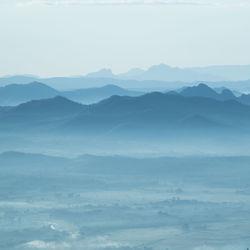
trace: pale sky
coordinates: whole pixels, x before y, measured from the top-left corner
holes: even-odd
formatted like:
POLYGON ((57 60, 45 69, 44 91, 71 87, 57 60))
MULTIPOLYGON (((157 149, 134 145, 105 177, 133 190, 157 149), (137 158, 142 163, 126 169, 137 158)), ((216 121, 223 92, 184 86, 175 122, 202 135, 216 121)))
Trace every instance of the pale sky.
POLYGON ((195 66, 239 64, 250 64, 250 0, 181 0, 46 0, 0 0, 0 75, 27 74, 33 74, 41 76, 56 76, 81 75, 104 68, 112 68, 114 73, 119 73, 135 67, 147 68, 154 64, 164 63, 171 66, 188 67, 195 66))

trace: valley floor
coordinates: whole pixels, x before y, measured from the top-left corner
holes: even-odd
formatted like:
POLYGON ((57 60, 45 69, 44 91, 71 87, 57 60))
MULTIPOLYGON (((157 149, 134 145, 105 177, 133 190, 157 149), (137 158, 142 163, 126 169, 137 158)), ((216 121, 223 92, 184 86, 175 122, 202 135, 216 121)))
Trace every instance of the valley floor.
POLYGON ((7 153, 0 155, 0 248, 5 250, 12 249, 56 249, 60 250, 69 249, 75 250, 82 249, 113 249, 198 250, 244 250, 250 246, 250 197, 249 170, 250 157, 214 157, 159 158, 143 159, 123 157, 108 157, 84 156, 72 159, 17 153, 7 153))

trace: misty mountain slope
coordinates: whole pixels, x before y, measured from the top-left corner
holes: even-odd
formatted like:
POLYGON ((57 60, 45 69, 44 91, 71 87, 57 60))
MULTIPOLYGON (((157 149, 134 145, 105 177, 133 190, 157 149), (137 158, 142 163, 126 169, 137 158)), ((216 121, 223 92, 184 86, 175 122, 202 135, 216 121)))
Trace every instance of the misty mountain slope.
POLYGON ((235 100, 239 101, 239 100, 234 94, 231 90, 227 89, 223 89, 223 90, 220 94, 222 100, 235 100))
MULTIPOLYGON (((5 152, 0 154, 0 172, 5 173, 8 171, 14 175, 22 172, 26 174, 47 173, 61 170, 63 175, 63 171, 68 172, 68 176, 76 174, 96 175, 98 177, 99 175, 128 176, 130 175, 145 176, 145 178, 153 178, 162 176, 170 178, 186 180, 191 183, 194 179, 196 184, 201 183, 205 185, 210 185, 215 184, 219 186, 240 186, 244 187, 246 183, 249 188, 248 178, 250 171, 249 165, 250 159, 248 156, 212 157, 196 157, 192 156, 186 157, 179 157, 137 158, 122 156, 106 156, 84 155, 74 158, 69 158, 27 153, 17 152, 5 152), (242 182, 239 181, 241 176, 242 182)), ((58 172, 58 176, 52 178, 60 177, 58 172)))
POLYGON ((237 80, 242 78, 238 72, 244 72, 244 79, 246 77, 250 78, 249 67, 245 66, 245 67, 240 66, 222 67, 212 67, 190 68, 186 68, 172 67, 165 64, 161 64, 157 65, 150 66, 147 70, 137 69, 139 68, 128 70, 130 71, 117 75, 113 74, 112 69, 102 69, 96 72, 90 73, 85 76, 93 78, 110 78, 119 79, 142 80, 148 80, 171 81, 201 81, 199 80, 208 81, 214 81, 232 79, 232 78, 237 80), (229 70, 232 72, 227 72, 229 70))
POLYGON ((0 112, 0 120, 1 122, 0 127, 7 129, 14 130, 25 129, 34 128, 32 129, 41 128, 54 127, 58 125, 58 123, 65 122, 65 120, 69 119, 73 117, 84 109, 83 105, 73 102, 63 97, 58 96, 53 98, 49 99, 36 100, 21 104, 17 106, 6 109, 0 112))
POLYGON ((135 96, 142 95, 143 92, 136 91, 132 91, 125 89, 119 87, 115 85, 106 85, 99 88, 78 89, 70 91, 59 91, 52 88, 45 84, 38 82, 34 82, 27 84, 11 84, 4 87, 0 87, 0 106, 11 106, 16 105, 33 100, 38 100, 43 99, 52 98, 56 96, 63 96, 74 101, 79 102, 86 104, 100 101, 100 100, 108 98, 113 95, 119 95, 123 96, 126 95, 131 96, 135 96))
POLYGON ((86 77, 97 78, 115 78, 115 75, 113 74, 111 69, 102 69, 96 72, 93 72, 86 75, 86 77))
MULTIPOLYGON (((201 84, 194 86, 183 88, 178 94, 182 95, 183 96, 192 97, 197 96, 211 98, 217 100, 223 101, 230 100, 234 100, 245 105, 250 105, 250 94, 241 94, 237 96, 235 96, 233 92, 229 89, 225 88, 220 92, 215 91, 215 89, 211 88, 205 84, 201 84)), ((167 94, 177 94, 173 91, 169 91, 171 92, 167 92, 167 94)))
POLYGON ((180 95, 164 94, 156 92, 137 97, 126 97, 114 96, 110 98, 93 105, 89 105, 88 112, 84 111, 68 123, 68 128, 72 127, 80 129, 113 129, 119 127, 123 127, 127 125, 133 132, 133 127, 139 129, 179 129, 184 128, 187 124, 190 129, 204 128, 215 127, 231 127, 247 129, 250 121, 250 108, 237 102, 232 100, 224 102, 209 98, 199 97, 184 97, 180 95), (188 123, 186 119, 190 119, 188 123))
POLYGON ((56 90, 42 83, 38 82, 31 82, 33 83, 25 84, 11 84, 4 87, 0 87, 0 105, 4 106, 15 105, 35 99, 39 99, 50 98, 55 96, 59 94, 60 93, 56 90))
POLYGON ((183 89, 180 93, 181 95, 186 96, 198 96, 210 98, 219 99, 220 95, 215 91, 211 88, 204 84, 199 84, 198 86, 188 87, 183 89))
POLYGON ((133 91, 121 88, 115 85, 105 85, 105 86, 98 88, 93 88, 81 89, 70 91, 61 92, 62 95, 72 100, 80 102, 85 104, 98 102, 99 101, 110 97, 114 95, 127 96, 138 96, 143 94, 143 92, 135 91, 133 91))
POLYGON ((213 66, 201 67, 196 67, 192 68, 193 71, 198 72, 202 74, 211 74, 221 78, 223 78, 226 80, 236 81, 239 80, 245 80, 250 79, 250 65, 217 65, 213 66))
POLYGON ((44 78, 24 76, 0 77, 0 86, 3 86, 14 83, 21 84, 27 84, 31 82, 36 81, 41 82, 49 86, 58 90, 65 91, 70 91, 73 89, 92 88, 101 87, 105 85, 116 85, 122 88, 132 89, 136 89, 140 91, 163 91, 167 89, 174 89, 181 88, 187 86, 192 86, 202 81, 209 86, 215 88, 220 88, 224 87, 247 93, 250 92, 250 80, 250 76, 244 80, 223 80, 211 81, 204 79, 195 80, 189 81, 186 79, 182 81, 174 80, 175 81, 163 80, 140 80, 136 79, 145 71, 136 69, 135 72, 129 73, 128 75, 134 75, 134 77, 121 76, 115 75, 111 78, 103 77, 88 77, 84 76, 72 77, 58 77, 44 78))
POLYGON ((241 95, 239 98, 238 96, 238 101, 246 105, 250 105, 250 94, 245 94, 241 95))
POLYGON ((38 81, 39 83, 39 77, 34 76, 30 75, 12 75, 14 76, 9 76, 1 77, 0 80, 0 85, 18 84, 27 84, 31 82, 38 81))
POLYGON ((187 117, 182 120, 181 121, 180 123, 184 128, 192 130, 195 128, 197 131, 197 129, 204 130, 208 129, 211 130, 211 129, 216 130, 224 129, 228 129, 231 127, 228 127, 224 124, 217 122, 216 122, 201 115, 192 115, 194 116, 187 117))
POLYGON ((118 77, 124 79, 135 79, 141 75, 145 72, 145 70, 138 68, 133 68, 128 71, 124 73, 119 74, 118 77))
POLYGON ((238 98, 233 94, 231 90, 227 89, 223 89, 221 93, 216 92, 216 91, 205 84, 202 83, 196 86, 188 87, 187 87, 180 91, 179 94, 185 96, 197 96, 210 98, 223 101, 228 100, 238 100, 240 103, 240 98, 238 98))
POLYGON ((212 81, 229 80, 233 81, 242 80, 246 80, 250 79, 250 65, 234 65, 199 67, 191 67, 187 68, 171 67, 164 64, 154 65, 148 69, 144 71, 137 69, 133 75, 130 72, 120 75, 120 77, 130 77, 130 79, 152 80, 173 81, 202 81, 200 80, 207 81, 212 81))
POLYGON ((225 101, 219 101, 214 99, 202 97, 185 97, 180 95, 166 94, 156 92, 151 93, 136 97, 122 96, 113 96, 98 103, 90 105, 83 105, 59 96, 54 98, 32 101, 13 107, 0 110, 0 127, 7 129, 17 130, 26 128, 39 129, 52 129, 51 131, 57 132, 66 130, 70 132, 79 133, 97 132, 108 133, 112 131, 118 133, 127 132, 132 134, 138 132, 143 133, 157 131, 180 131, 202 130, 206 131, 218 129, 217 133, 222 132, 227 129, 242 130, 248 131, 250 123, 250 107, 239 103, 233 100, 225 101))
POLYGON ((57 97, 47 99, 35 100, 24 103, 12 108, 11 111, 14 113, 19 113, 34 114, 39 116, 46 115, 53 115, 57 116, 64 115, 69 115, 80 111, 84 105, 71 101, 68 99, 64 97, 60 96, 55 96, 57 97))
POLYGON ((136 77, 136 79, 143 80, 150 80, 171 81, 197 81, 201 80, 210 81, 214 81, 223 80, 223 78, 210 73, 205 73, 192 70, 192 68, 185 68, 171 67, 167 65, 163 64, 159 64, 161 65, 155 65, 151 67, 140 75, 136 77))
POLYGON ((143 80, 149 80, 172 81, 203 81, 214 81, 227 80, 229 81, 246 80, 250 79, 250 65, 223 65, 219 66, 197 67, 190 67, 186 68, 172 67, 165 64, 160 64, 158 65, 154 65, 150 67, 146 70, 143 70, 138 68, 129 70, 130 71, 117 75, 113 74, 110 69, 102 69, 96 72, 91 73, 86 76, 88 77, 92 77, 115 78, 120 79, 143 80))
MULTIPOLYGON (((9 169, 10 172, 12 168, 23 168, 27 171, 35 171, 39 170, 35 168, 43 168, 45 171, 45 168, 49 167, 49 168, 53 167, 57 168, 58 167, 65 167, 73 163, 69 159, 61 157, 50 156, 41 154, 35 154, 19 152, 13 152, 5 152, 0 154, 0 160, 1 170, 5 169, 9 169)), ((23 169, 20 171, 22 172, 24 170, 23 169)))

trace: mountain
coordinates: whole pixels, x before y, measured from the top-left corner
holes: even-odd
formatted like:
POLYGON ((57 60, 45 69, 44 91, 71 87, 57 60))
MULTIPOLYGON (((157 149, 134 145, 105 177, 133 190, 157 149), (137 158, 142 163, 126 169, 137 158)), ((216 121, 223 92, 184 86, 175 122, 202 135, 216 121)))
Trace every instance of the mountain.
MULTIPOLYGON (((34 82, 27 84, 11 84, 4 87, 0 87, 0 106, 11 106, 16 105, 33 100, 45 99, 52 98, 59 95, 67 98, 73 101, 88 104, 94 103, 110 97, 114 95, 127 96, 138 96, 144 93, 141 91, 135 91, 122 88, 111 84, 96 88, 92 88, 78 89, 70 91, 59 91, 39 82, 34 82)), ((228 100, 233 99, 243 103, 249 105, 248 97, 237 98, 230 90, 225 88, 219 93, 213 89, 202 83, 197 86, 187 87, 180 89, 179 94, 186 96, 199 96, 204 97, 213 98, 217 100, 228 100)), ((177 94, 173 91, 171 92, 177 94)))
POLYGON ((186 82, 190 81, 194 82, 195 81, 233 81, 246 80, 250 79, 250 65, 225 65, 219 66, 197 67, 190 67, 184 68, 176 67, 172 67, 165 64, 161 64, 157 65, 153 65, 146 70, 144 70, 137 68, 130 70, 124 74, 114 75, 111 70, 104 69, 87 75, 87 77, 99 77, 136 80, 145 80, 170 81, 182 81, 186 82))
POLYGON ((58 96, 56 96, 56 97, 48 99, 37 100, 33 100, 19 105, 10 109, 12 113, 16 113, 21 114, 19 113, 30 115, 35 115, 40 116, 44 115, 48 116, 51 115, 51 116, 55 115, 55 117, 61 116, 71 115, 81 110, 84 106, 75 102, 69 100, 64 97, 58 96))
MULTIPOLYGON (((213 88, 217 93, 221 94, 225 88, 227 90, 230 88, 220 87, 213 87, 213 88)), ((230 92, 234 93, 232 94, 237 97, 242 95, 242 92, 238 91, 234 89, 230 89, 230 92)))
POLYGON ((214 75, 220 78, 225 80, 232 81, 246 80, 250 79, 250 65, 219 65, 217 66, 200 67, 190 68, 194 71, 203 74, 209 74, 214 75))
POLYGON ((142 92, 129 90, 121 88, 115 85, 105 85, 105 86, 98 88, 93 88, 81 89, 70 91, 61 92, 62 95, 72 100, 80 102, 85 104, 98 102, 98 101, 111 97, 112 95, 129 96, 136 96, 141 95, 144 93, 142 92))
POLYGON ((56 90, 42 83, 38 82, 31 82, 33 83, 25 84, 11 84, 4 87, 0 87, 0 105, 4 106, 15 105, 35 99, 39 99, 50 98, 55 96, 59 94, 60 93, 56 90))
POLYGON ((205 73, 201 73, 194 71, 190 68, 185 68, 171 67, 167 65, 163 64, 159 64, 161 65, 155 65, 151 67, 146 71, 142 74, 137 77, 136 79, 141 80, 149 80, 170 81, 187 81, 185 82, 192 81, 202 81, 200 80, 207 81, 212 81, 223 80, 223 78, 217 77, 210 74, 205 73))
POLYGON ((181 95, 186 96, 200 96, 209 98, 220 99, 220 95, 214 90, 206 85, 201 83, 197 86, 189 87, 183 89, 180 93, 181 95))
POLYGON ((88 112, 82 112, 66 124, 68 130, 83 131, 115 131, 119 133, 123 131, 129 131, 132 133, 141 133, 146 131, 150 132, 169 131, 181 131, 184 129, 194 130, 201 129, 217 129, 221 132, 221 128, 244 129, 248 129, 250 122, 250 107, 241 104, 233 100, 227 101, 219 101, 214 99, 201 97, 185 97, 180 95, 166 94, 156 92, 137 97, 127 97, 113 96, 110 98, 93 105, 89 105, 88 112))
POLYGON ((60 124, 72 118, 82 111, 84 110, 85 106, 71 101, 63 97, 58 96, 50 99, 35 100, 24 103, 17 106, 8 108, 9 109, 0 110, 0 122, 1 120, 0 128, 8 131, 23 130, 27 130, 34 129, 32 130, 40 129, 44 130, 50 129, 56 127, 60 124))
MULTIPOLYGON (((198 86, 188 87, 182 89, 179 93, 179 94, 183 96, 192 97, 197 96, 210 98, 222 101, 230 100, 234 100, 242 104, 246 105, 250 105, 250 94, 242 94, 238 96, 235 96, 233 92, 230 90, 225 88, 219 93, 213 89, 204 84, 199 84, 198 86)), ((171 91, 173 92, 168 92, 168 94, 172 94, 175 92, 171 91)))
POLYGON ((99 71, 87 74, 86 77, 99 78, 115 78, 115 75, 113 74, 111 69, 103 69, 99 70, 99 71))
POLYGON ((221 93, 220 95, 222 100, 238 100, 237 98, 232 91, 228 89, 224 89, 221 93))
POLYGON ((98 88, 107 85, 115 85, 121 88, 138 90, 143 92, 154 91, 158 91, 175 88, 187 85, 187 83, 167 82, 158 81, 152 80, 154 81, 148 81, 132 80, 125 78, 121 77, 121 79, 116 78, 98 77, 89 77, 79 76, 75 77, 74 76, 70 77, 63 77, 41 78, 34 78, 30 77, 25 78, 25 81, 21 79, 20 82, 11 80, 16 77, 0 78, 0 86, 5 86, 14 83, 23 84, 27 84, 31 82, 36 81, 41 82, 55 89, 62 91, 70 91, 78 89, 94 88, 98 88))
POLYGON ((205 84, 202 83, 198 85, 197 86, 187 87, 180 91, 179 94, 183 96, 198 96, 203 97, 210 98, 223 101, 228 100, 238 100, 238 98, 233 94, 231 90, 227 89, 224 88, 221 93, 216 92, 215 90, 209 87, 205 84))
POLYGON ((202 131, 206 132, 213 131, 217 133, 223 133, 229 130, 236 131, 249 131, 250 119, 250 107, 242 104, 234 100, 222 101, 210 98, 197 96, 183 96, 179 94, 153 92, 145 95, 135 97, 127 96, 113 96, 98 103, 89 105, 83 105, 59 96, 54 98, 41 100, 31 101, 15 107, 0 109, 0 130, 16 131, 29 130, 55 131, 53 133, 65 131, 85 134, 108 133, 121 135, 125 132, 131 135, 148 134, 170 133, 172 131, 189 134, 190 131, 202 131))
POLYGON ((138 68, 132 69, 125 73, 117 75, 114 75, 110 69, 103 69, 97 72, 90 73, 85 77, 106 78, 121 79, 140 80, 144 80, 169 81, 202 81, 200 80, 207 81, 213 81, 224 80, 224 78, 215 75, 211 73, 201 72, 197 69, 193 70, 192 68, 186 68, 172 67, 165 64, 161 64, 157 65, 152 65, 148 70, 143 70, 138 68))
POLYGON ((91 77, 82 76, 41 78, 30 76, 17 76, 0 78, 0 86, 5 86, 12 83, 25 84, 35 81, 41 82, 55 89, 67 91, 75 89, 90 88, 94 88, 101 87, 105 85, 114 85, 128 89, 134 89, 145 92, 170 90, 180 88, 187 86, 191 86, 200 82, 203 82, 210 87, 215 88, 220 88, 224 87, 243 92, 250 92, 250 80, 224 80, 220 77, 215 80, 213 76, 205 77, 203 73, 202 78, 200 73, 194 72, 188 68, 180 69, 182 68, 174 68, 162 65, 163 66, 156 66, 152 67, 149 73, 147 71, 136 69, 126 73, 117 75, 101 74, 104 77, 97 77, 97 75, 91 77), (158 71, 162 71, 164 76, 163 78, 158 71), (158 80, 148 80, 153 78, 160 79, 158 80), (182 72, 190 72, 183 75, 182 72), (196 75, 195 77, 191 77, 191 75, 196 75), (187 77, 184 75, 187 74, 187 77))
POLYGON ((242 103, 242 104, 249 105, 250 105, 250 94, 245 94, 241 95, 239 98, 238 96, 238 101, 242 103))
POLYGON ((26 84, 31 82, 38 81, 39 77, 30 75, 15 75, 13 76, 5 76, 0 78, 0 87, 1 85, 16 84, 14 83, 19 84, 26 84))
POLYGON ((139 68, 134 68, 125 73, 119 74, 118 77, 124 79, 134 79, 138 77, 144 73, 145 73, 145 71, 139 68))
MULTIPOLYGON (((142 80, 149 80, 172 81, 186 81, 184 82, 193 81, 222 81, 220 80, 229 81, 233 81, 246 80, 250 79, 250 65, 225 65, 219 66, 197 67, 191 67, 185 68, 173 67, 163 64, 158 64, 160 65, 155 65, 151 67, 145 71, 137 69, 136 74, 132 74, 129 71, 127 74, 131 79, 142 80)), ((126 76, 126 72, 125 74, 119 76, 126 76)))
POLYGON ((108 85, 98 88, 94 88, 80 89, 69 91, 59 91, 52 88, 42 83, 38 82, 33 82, 28 84, 11 84, 4 87, 0 87, 0 106, 11 106, 16 105, 33 100, 46 99, 54 97, 60 95, 77 102, 86 103, 84 104, 97 102, 103 99, 108 98, 113 95, 121 95, 138 96, 144 93, 137 91, 132 91, 125 89, 119 87, 114 85, 108 85))

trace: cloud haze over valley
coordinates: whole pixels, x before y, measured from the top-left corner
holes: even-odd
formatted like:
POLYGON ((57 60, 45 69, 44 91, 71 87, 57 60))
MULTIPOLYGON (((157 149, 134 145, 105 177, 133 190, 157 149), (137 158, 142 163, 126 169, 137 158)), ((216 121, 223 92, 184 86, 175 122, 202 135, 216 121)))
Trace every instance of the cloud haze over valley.
POLYGON ((1 0, 0 7, 1 56, 0 61, 0 250, 34 250, 39 249, 74 250, 250 250, 249 228, 250 224, 250 60, 250 4, 248 0, 67 0, 1 0))

